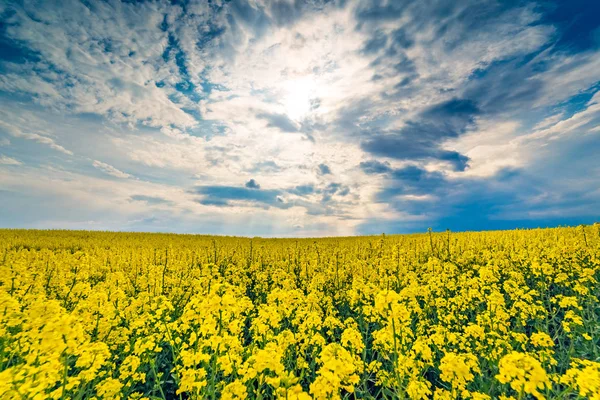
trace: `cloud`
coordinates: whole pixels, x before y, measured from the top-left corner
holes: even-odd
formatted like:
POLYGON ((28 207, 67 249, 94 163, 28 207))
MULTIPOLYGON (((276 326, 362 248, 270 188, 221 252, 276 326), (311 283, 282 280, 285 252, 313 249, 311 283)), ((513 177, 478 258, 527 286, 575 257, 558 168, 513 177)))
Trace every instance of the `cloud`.
POLYGON ((376 155, 402 160, 412 160, 417 161, 438 160, 450 162, 455 170, 461 171, 465 169, 468 161, 467 157, 456 152, 442 149, 442 145, 446 140, 457 137, 466 132, 469 127, 474 123, 474 118, 479 112, 478 108, 472 101, 464 99, 453 99, 430 107, 418 115, 416 120, 407 122, 405 126, 395 131, 388 132, 373 136, 362 143, 362 148, 366 151, 376 155))
POLYGON ((20 138, 37 142, 46 145, 55 150, 68 155, 73 155, 73 152, 56 143, 54 139, 46 136, 41 135, 37 133, 28 132, 24 132, 18 127, 8 123, 0 120, 0 129, 5 131, 12 136, 16 138, 20 138))
POLYGON ((251 189, 260 189, 260 185, 253 179, 250 179, 247 183, 246 181, 245 187, 251 189))
POLYGON ((380 174, 390 172, 392 171, 392 169, 389 162, 382 162, 375 160, 370 160, 359 163, 359 167, 367 174, 380 174))
POLYGON ((318 188, 311 184, 302 185, 286 188, 280 190, 220 185, 196 186, 190 192, 202 196, 197 200, 201 205, 223 207, 259 207, 267 209, 273 208, 283 210, 304 209, 307 215, 318 216, 336 216, 342 218, 350 218, 340 200, 350 194, 349 186, 334 182, 322 186, 318 188), (321 198, 311 197, 314 195, 319 195, 321 198))
POLYGON ((298 124, 292 120, 286 115, 282 114, 270 114, 260 113, 262 114, 257 114, 257 118, 264 119, 268 121, 268 127, 273 127, 278 129, 283 132, 298 132, 299 128, 298 124))
POLYGON ((8 92, 29 94, 40 104, 62 110, 97 113, 118 121, 133 123, 141 122, 153 126, 169 125, 190 126, 195 124, 194 118, 184 112, 181 106, 170 100, 169 96, 176 93, 174 86, 178 80, 176 67, 170 59, 163 59, 163 52, 168 40, 168 33, 160 29, 165 15, 172 15, 177 9, 164 9, 160 3, 139 5, 134 4, 93 2, 88 5, 75 0, 64 2, 47 2, 33 6, 29 3, 10 5, 6 26, 6 36, 37 56, 28 58, 28 63, 7 65, 10 70, 0 78, 0 88, 8 92), (168 79, 173 83, 160 89, 156 84, 168 79), (86 20, 85 34, 81 34, 80 28, 82 19, 86 20))
POLYGON ((281 171, 281 167, 274 161, 263 161, 255 163, 251 170, 251 172, 277 172, 281 171))
POLYGON ((289 190, 290 193, 295 194, 299 196, 306 196, 312 194, 316 192, 315 186, 311 184, 307 184, 305 185, 299 185, 289 190))
POLYGON ((348 195, 350 191, 350 188, 339 183, 333 182, 329 184, 324 188, 318 192, 324 193, 320 203, 327 203, 332 200, 332 196, 336 195, 342 197, 344 197, 348 195))
POLYGON ((150 167, 158 169, 165 169, 180 170, 194 172, 198 172, 206 169, 208 163, 206 159, 207 153, 206 143, 205 139, 186 136, 181 135, 175 138, 159 138, 151 136, 139 136, 129 133, 109 138, 115 147, 125 154, 131 160, 137 163, 150 167))
POLYGON ((130 196, 130 200, 133 201, 143 202, 149 205, 154 205, 173 204, 173 202, 169 200, 160 197, 144 195, 141 195, 137 194, 139 195, 134 195, 130 196))
MULTIPOLYGON (((503 227, 527 221, 584 221, 597 204, 598 172, 592 157, 597 148, 600 51, 593 37, 598 27, 588 3, 476 1, 383 2, 378 0, 313 1, 151 2, 18 2, 4 5, 0 44, 0 143, 23 162, 0 171, 0 181, 11 186, 10 194, 0 194, 14 211, 45 196, 45 213, 68 221, 68 226, 121 227, 128 229, 191 229, 208 224, 221 234, 259 231, 268 234, 358 233, 386 227, 395 231, 417 230, 427 226, 474 228, 503 227), (62 206, 70 189, 78 199, 95 202, 88 212, 78 208, 77 219, 62 212, 52 213, 50 205, 62 206), (12 178, 16 174, 40 192, 35 193, 12 178), (62 192, 36 179, 37 175, 53 180, 62 192), (105 175, 92 172, 90 163, 105 175)), ((37 220, 52 224, 40 213, 37 220)))
POLYGON ((21 162, 15 159, 4 155, 0 155, 0 165, 12 165, 14 166, 23 164, 21 162))
POLYGON ((101 162, 97 160, 94 160, 92 164, 94 167, 98 169, 107 174, 117 178, 122 178, 124 179, 133 177, 131 175, 119 170, 116 168, 108 164, 101 162))
POLYGON ((223 206, 230 205, 230 201, 238 201, 254 203, 265 206, 275 206, 279 205, 278 196, 282 193, 277 190, 268 190, 244 187, 226 186, 198 186, 193 189, 193 192, 204 197, 198 202, 205 205, 221 205, 223 206))
MULTIPOLYGON (((389 202, 393 202, 396 197, 401 195, 406 196, 414 195, 415 196, 422 196, 426 195, 435 196, 441 191, 448 189, 450 184, 444 175, 439 172, 431 172, 419 167, 412 165, 392 170, 388 176, 387 185, 377 194, 378 201, 389 202)), ((410 200, 410 197, 403 197, 410 200)))

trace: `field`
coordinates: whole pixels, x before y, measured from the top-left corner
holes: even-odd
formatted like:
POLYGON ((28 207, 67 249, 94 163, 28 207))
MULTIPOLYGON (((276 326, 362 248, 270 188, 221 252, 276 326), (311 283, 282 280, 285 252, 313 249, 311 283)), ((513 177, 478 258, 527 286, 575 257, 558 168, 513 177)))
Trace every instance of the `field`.
POLYGON ((144 399, 270 399, 392 398, 397 399, 555 399, 600 399, 600 225, 566 228, 468 233, 450 233, 314 239, 272 239, 101 232, 0 230, 0 399, 144 399))

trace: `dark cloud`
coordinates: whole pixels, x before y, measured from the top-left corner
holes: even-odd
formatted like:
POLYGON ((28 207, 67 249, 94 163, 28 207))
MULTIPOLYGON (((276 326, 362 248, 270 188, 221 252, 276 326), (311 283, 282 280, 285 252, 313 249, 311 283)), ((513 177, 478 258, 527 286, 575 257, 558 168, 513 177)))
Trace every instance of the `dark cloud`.
POLYGON ((288 209, 292 207, 303 207, 309 215, 335 215, 347 218, 337 207, 338 205, 332 196, 344 197, 350 194, 349 186, 334 182, 318 189, 313 184, 300 185, 282 190, 268 190, 257 188, 226 186, 196 186, 190 192, 201 196, 196 202, 205 205, 210 205, 222 207, 230 207, 234 205, 231 201, 242 201, 248 203, 252 206, 266 208, 272 207, 282 209, 288 209), (316 202, 308 201, 303 198, 312 194, 318 194, 322 196, 320 201, 316 202), (289 198, 289 194, 300 198, 289 198))
POLYGON ((304 3, 303 1, 293 0, 294 1, 284 0, 274 0, 269 2, 270 14, 272 18, 276 25, 280 26, 289 25, 293 23, 301 17, 304 3))
POLYGON ((321 203, 327 203, 331 201, 334 194, 338 196, 343 197, 349 194, 350 189, 346 186, 339 183, 330 183, 323 189, 319 192, 323 194, 322 198, 321 203))
POLYGON ((253 203, 264 206, 277 206, 281 203, 277 199, 281 192, 277 190, 273 190, 253 189, 245 187, 223 186, 196 186, 192 192, 204 196, 198 202, 205 205, 230 206, 229 201, 244 201, 253 203))
POLYGON ((359 23, 359 27, 363 23, 378 23, 397 19, 402 16, 403 13, 406 6, 403 2, 399 1, 384 5, 374 4, 376 1, 368 2, 368 1, 360 4, 356 12, 356 18, 359 23))
POLYGON ((438 154, 438 158, 443 161, 449 162, 453 166, 456 171, 463 171, 467 168, 469 160, 467 156, 461 154, 455 151, 439 151, 438 154))
MULTIPOLYGON (((386 90, 382 96, 394 98, 407 98, 415 91, 421 90, 420 84, 428 84, 420 78, 422 71, 417 70, 413 60, 404 52, 416 44, 416 37, 420 37, 420 44, 426 48, 431 47, 442 48, 444 52, 450 54, 458 48, 466 46, 479 36, 488 37, 497 29, 505 29, 507 24, 514 24, 517 28, 519 19, 526 15, 534 19, 538 17, 540 23, 549 23, 551 19, 543 13, 534 15, 532 7, 534 3, 529 4, 514 0, 500 2, 493 0, 468 0, 456 2, 441 0, 428 0, 420 2, 405 1, 401 0, 387 3, 376 0, 368 0, 360 2, 356 10, 357 29, 367 35, 363 50, 375 47, 377 51, 377 58, 373 60, 372 67, 383 66, 375 71, 374 77, 396 78, 395 91, 386 90), (382 35, 380 22, 390 20, 400 20, 402 16, 406 17, 398 27, 386 35, 382 35), (432 30, 436 33, 425 38, 418 33, 432 30), (395 75, 386 71, 390 65, 396 70, 395 75)), ((507 91, 521 92, 518 80, 528 86, 527 76, 519 76, 512 84, 507 84, 505 79, 496 78, 496 83, 504 85, 507 91)), ((555 2, 543 0, 534 11, 552 11, 555 2)), ((581 34, 591 37, 595 31, 586 30, 581 34)), ((492 64, 505 61, 501 54, 492 64)), ((462 92, 460 87, 442 89, 462 92)), ((597 20, 594 24, 590 24, 589 29, 600 24, 597 20)), ((502 107, 503 102, 491 103, 502 107)), ((571 8, 569 4, 557 8, 571 8)), ((586 0, 576 0, 583 4, 586 0)), ((569 10, 568 16, 574 12, 569 10)), ((487 69, 485 61, 482 65, 487 69)))
POLYGON ((315 185, 309 184, 305 185, 301 185, 297 186, 292 189, 289 190, 290 193, 295 194, 299 196, 306 196, 315 193, 316 190, 314 186, 315 185))
POLYGON ((364 54, 372 54, 376 53, 387 46, 388 38, 389 37, 380 31, 378 31, 372 38, 365 43, 362 50, 364 54))
POLYGON ((268 122, 267 126, 270 127, 278 128, 280 131, 288 133, 294 133, 299 131, 298 127, 295 122, 291 120, 288 116, 284 114, 268 113, 261 113, 257 114, 257 118, 266 120, 268 122))
POLYGON ((414 44, 414 39, 410 36, 405 28, 402 27, 397 29, 392 32, 391 37, 392 43, 398 46, 403 49, 411 48, 414 44))
POLYGON ((389 162, 382 162, 375 160, 368 161, 362 162, 358 165, 365 173, 370 174, 380 174, 390 172, 392 171, 391 167, 389 162))
POLYGON ((288 193, 303 197, 313 194, 318 194, 323 196, 322 202, 326 202, 330 201, 333 195, 337 195, 342 197, 348 195, 350 191, 349 187, 336 182, 328 183, 325 187, 317 188, 311 184, 304 185, 300 185, 293 188, 287 190, 288 193))
POLYGON ((391 181, 379 195, 379 198, 384 200, 397 195, 402 194, 422 195, 427 194, 434 194, 444 186, 446 182, 444 175, 439 172, 431 172, 416 166, 406 166, 392 171, 390 175, 391 181))
POLYGON ((224 206, 229 206, 229 202, 225 199, 213 198, 205 198, 203 199, 198 200, 199 203, 203 205, 224 206))
POLYGON ((251 189, 260 189, 260 185, 253 179, 250 179, 247 183, 246 181, 245 187, 251 189))
POLYGON ((28 62, 38 62, 40 59, 37 54, 17 41, 13 40, 6 35, 7 24, 0 20, 0 61, 22 64, 28 62))
POLYGON ((495 63, 482 70, 476 71, 462 89, 465 96, 475 101, 483 114, 490 115, 511 112, 517 112, 525 108, 531 109, 533 104, 543 95, 544 82, 539 78, 539 74, 548 68, 544 61, 520 57, 513 60, 500 63, 495 63))
POLYGON ((331 184, 327 185, 323 191, 324 194, 327 195, 332 195, 336 193, 339 189, 342 186, 338 183, 329 183, 331 184))
POLYGON ((474 116, 479 113, 479 109, 472 101, 464 99, 454 99, 433 106, 421 113, 415 121, 410 121, 400 130, 374 135, 360 144, 364 151, 377 155, 402 160, 414 161, 435 160, 447 161, 452 164, 455 170, 461 171, 465 169, 468 161, 467 157, 453 151, 444 150, 440 147, 446 140, 457 137, 464 133, 473 123, 474 116))
POLYGON ((250 189, 246 187, 222 186, 199 186, 195 188, 195 192, 205 196, 208 198, 213 198, 231 200, 246 200, 260 202, 269 204, 275 201, 280 192, 276 190, 272 190, 250 189))
POLYGON ((476 105, 471 100, 465 99, 453 99, 442 103, 434 105, 422 113, 422 117, 434 120, 439 123, 446 122, 464 124, 464 120, 466 119, 470 121, 474 115, 478 113, 479 111, 476 105))
POLYGON ((232 29, 237 33, 238 29, 237 24, 244 25, 251 28, 258 37, 265 33, 271 24, 270 19, 263 8, 252 6, 247 0, 233 0, 229 6, 230 17, 228 20, 231 30, 232 29))
POLYGON ((409 76, 418 76, 415 64, 405 53, 394 52, 393 57, 397 60, 393 65, 394 70, 401 74, 409 76))
POLYGON ((474 33, 485 29, 498 20, 501 15, 520 5, 525 5, 519 0, 508 0, 500 2, 493 0, 466 0, 455 2, 443 0, 429 0, 421 1, 399 0, 391 2, 383 2, 379 0, 365 0, 360 2, 355 14, 357 21, 357 29, 363 30, 367 27, 378 27, 382 22, 398 20, 405 16, 401 30, 395 30, 392 35, 393 41, 406 48, 411 46, 414 42, 409 32, 421 32, 429 28, 435 28, 435 33, 431 40, 443 38, 446 45, 452 48, 458 43, 464 42, 469 33, 474 33))
POLYGON ((527 169, 507 168, 500 170, 492 177, 481 178, 460 176, 451 178, 440 172, 431 172, 413 165, 387 172, 384 188, 376 195, 376 201, 385 204, 407 216, 405 221, 368 221, 358 231, 365 234, 392 230, 398 232, 425 230, 429 227, 439 230, 451 229, 457 231, 468 230, 530 228, 588 223, 598 218, 597 211, 600 207, 600 186, 595 178, 581 179, 600 146, 598 142, 589 137, 584 136, 573 140, 559 139, 544 148, 527 169))

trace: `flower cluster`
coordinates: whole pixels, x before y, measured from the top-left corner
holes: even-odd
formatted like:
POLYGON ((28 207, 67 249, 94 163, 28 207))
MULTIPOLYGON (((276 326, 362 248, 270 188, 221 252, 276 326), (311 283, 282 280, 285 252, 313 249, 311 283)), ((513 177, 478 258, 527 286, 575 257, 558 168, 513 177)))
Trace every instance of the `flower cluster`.
POLYGON ((306 239, 273 239, 97 232, 0 230, 0 399, 328 399, 356 398, 445 399, 507 399, 584 398, 600 400, 600 225, 583 227, 490 232, 440 233, 370 237, 306 239))

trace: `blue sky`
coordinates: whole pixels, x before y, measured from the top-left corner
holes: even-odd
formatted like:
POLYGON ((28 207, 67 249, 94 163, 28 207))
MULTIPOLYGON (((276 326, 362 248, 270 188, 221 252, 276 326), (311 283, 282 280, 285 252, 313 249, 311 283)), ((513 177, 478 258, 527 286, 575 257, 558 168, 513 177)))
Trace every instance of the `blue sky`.
POLYGON ((0 227, 194 232, 254 236, 309 236, 415 232, 427 229, 475 230, 591 223, 600 219, 600 2, 586 0, 560 1, 427 0, 423 1, 350 0, 138 1, 0 1, 0 227))

